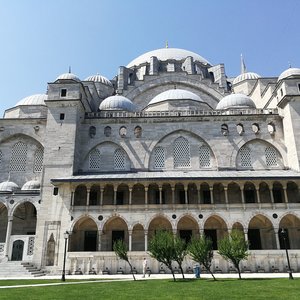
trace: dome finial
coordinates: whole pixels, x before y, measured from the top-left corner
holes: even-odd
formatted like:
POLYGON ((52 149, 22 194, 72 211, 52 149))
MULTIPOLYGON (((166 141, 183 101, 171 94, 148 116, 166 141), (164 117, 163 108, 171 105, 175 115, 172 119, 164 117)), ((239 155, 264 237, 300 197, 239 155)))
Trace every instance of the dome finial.
POLYGON ((70 75, 71 71, 71 66, 69 66, 69 70, 68 72, 70 75))
POLYGON ((290 62, 288 62, 289 69, 290 68, 292 68, 292 66, 290 62))
POLYGON ((166 40, 166 43, 165 48, 169 48, 168 44, 168 40, 166 40))
POLYGON ((247 72, 246 67, 243 56, 241 53, 241 74, 243 74, 247 72))

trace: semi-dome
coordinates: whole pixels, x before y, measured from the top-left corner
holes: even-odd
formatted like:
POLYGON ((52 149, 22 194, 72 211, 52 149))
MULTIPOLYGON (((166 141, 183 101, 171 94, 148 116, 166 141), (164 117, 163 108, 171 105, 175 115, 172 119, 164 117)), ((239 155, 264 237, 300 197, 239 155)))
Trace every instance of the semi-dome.
POLYGON ((96 75, 92 75, 86 78, 84 81, 89 81, 98 82, 102 83, 106 85, 113 86, 109 79, 108 79, 105 77, 101 75, 97 74, 96 75))
POLYGON ((157 57, 159 61, 176 60, 183 60, 187 58, 187 57, 191 57, 195 60, 193 61, 198 61, 204 64, 210 64, 206 59, 195 53, 194 52, 182 49, 174 48, 163 48, 155 50, 143 54, 138 57, 130 62, 127 66, 127 68, 129 68, 134 66, 138 66, 144 63, 150 63, 150 58, 153 57, 157 57))
POLYGON ((6 181, 1 183, 0 184, 0 192, 12 192, 18 189, 19 189, 18 185, 15 183, 11 181, 6 181))
POLYGON ((120 95, 116 95, 108 97, 106 99, 102 101, 99 108, 101 109, 99 110, 112 110, 127 111, 131 112, 136 110, 136 106, 132 103, 132 101, 125 97, 120 95))
POLYGON ((80 80, 75 74, 71 73, 65 73, 60 75, 56 78, 55 82, 57 80, 72 80, 77 81, 79 82, 80 80))
POLYGON ((22 187, 21 190, 24 190, 22 191, 27 190, 25 191, 34 190, 40 190, 40 182, 36 180, 29 180, 31 181, 27 181, 22 187))
POLYGON ((36 94, 24 98, 18 102, 15 106, 26 105, 46 105, 44 101, 47 100, 47 95, 45 94, 36 94))
POLYGON ((282 80, 283 79, 295 76, 300 76, 300 68, 290 68, 281 73, 279 77, 278 76, 278 81, 282 80))
POLYGON ((243 73, 238 76, 233 80, 233 84, 236 84, 245 80, 257 79, 261 77, 261 76, 256 73, 252 72, 247 72, 243 73))
POLYGON ((218 110, 235 109, 252 108, 256 108, 256 106, 252 99, 250 97, 243 94, 231 94, 229 95, 224 97, 218 104, 216 108, 218 110))
POLYGON ((200 97, 192 92, 182 89, 171 89, 161 93, 156 96, 150 101, 148 105, 150 105, 161 102, 165 101, 176 100, 192 100, 196 101, 203 102, 200 97))

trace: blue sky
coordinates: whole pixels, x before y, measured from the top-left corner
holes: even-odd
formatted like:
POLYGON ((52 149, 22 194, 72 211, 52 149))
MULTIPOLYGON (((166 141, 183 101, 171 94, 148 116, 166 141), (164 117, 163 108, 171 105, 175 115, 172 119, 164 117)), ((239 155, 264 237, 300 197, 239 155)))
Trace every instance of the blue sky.
POLYGON ((76 75, 82 79, 94 74, 99 73, 110 79, 116 75, 120 65, 127 65, 131 60, 148 51, 164 47, 167 39, 170 47, 181 48, 198 53, 213 64, 224 63, 226 74, 230 77, 240 74, 240 54, 243 53, 248 71, 253 71, 263 76, 277 76, 288 67, 289 63, 294 67, 300 67, 300 40, 299 24, 300 0, 294 0, 213 0, 99 0, 25 0, 0 0, 0 117, 4 110, 15 105, 18 101, 27 96, 46 92, 48 82, 54 81, 57 76, 68 71, 69 65, 76 75))

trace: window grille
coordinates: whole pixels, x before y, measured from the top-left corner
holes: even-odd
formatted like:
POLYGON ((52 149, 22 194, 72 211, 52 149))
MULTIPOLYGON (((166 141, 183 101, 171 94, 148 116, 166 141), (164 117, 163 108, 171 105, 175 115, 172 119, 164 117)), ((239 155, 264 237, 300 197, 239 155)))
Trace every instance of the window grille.
POLYGON ((101 159, 101 154, 99 150, 100 149, 95 149, 91 151, 89 157, 89 168, 92 169, 100 169, 101 159))
POLYGON ((267 166, 270 167, 274 166, 278 166, 277 154, 275 148, 273 147, 266 147, 265 151, 266 163, 267 166))
POLYGON ((36 150, 34 160, 34 172, 40 172, 42 171, 43 163, 43 149, 40 148, 36 150))
POLYGON ((125 168, 125 154, 123 150, 121 149, 117 149, 116 151, 115 149, 114 158, 114 168, 117 170, 124 170, 125 168))
POLYGON ((200 168, 203 167, 211 167, 211 155, 209 147, 205 145, 202 145, 199 149, 199 160, 200 168))
POLYGON ((244 147, 240 149, 240 158, 241 166, 244 167, 252 167, 251 155, 251 151, 248 147, 244 147))
POLYGON ((18 142, 13 146, 11 154, 10 169, 10 171, 24 172, 26 170, 27 150, 27 145, 22 142, 18 142))
POLYGON ((191 166, 191 162, 190 147, 188 140, 182 137, 180 137, 176 139, 174 143, 174 168, 186 168, 191 166))
POLYGON ((154 151, 154 168, 156 169, 160 169, 165 167, 165 152, 164 148, 160 147, 156 147, 154 151))

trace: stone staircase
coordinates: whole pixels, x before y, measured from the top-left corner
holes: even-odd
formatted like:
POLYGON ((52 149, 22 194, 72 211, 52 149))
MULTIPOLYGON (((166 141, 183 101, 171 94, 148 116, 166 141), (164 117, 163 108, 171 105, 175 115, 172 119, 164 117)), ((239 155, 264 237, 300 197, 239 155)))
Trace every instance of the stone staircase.
POLYGON ((4 262, 0 262, 0 278, 15 278, 28 277, 28 278, 44 276, 46 275, 46 272, 39 269, 33 264, 28 262, 14 261, 8 261, 4 262))

